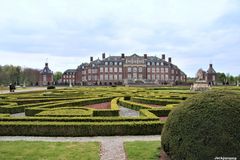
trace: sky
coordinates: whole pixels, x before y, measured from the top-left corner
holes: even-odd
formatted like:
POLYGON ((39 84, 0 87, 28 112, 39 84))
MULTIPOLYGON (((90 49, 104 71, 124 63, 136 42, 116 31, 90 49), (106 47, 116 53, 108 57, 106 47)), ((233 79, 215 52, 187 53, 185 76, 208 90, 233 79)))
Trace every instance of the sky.
POLYGON ((38 0, 0 0, 0 65, 4 65, 9 64, 40 69, 44 68, 44 63, 47 61, 51 70, 64 72, 67 69, 73 69, 84 62, 88 62, 91 55, 94 59, 101 58, 103 51, 107 56, 120 55, 123 53, 130 55, 136 53, 140 55, 147 54, 150 56, 160 56, 164 54, 168 57, 172 57, 172 63, 176 65, 190 77, 194 76, 199 68, 207 70, 210 62, 217 72, 223 72, 238 76, 240 73, 240 0, 143 0, 38 0))

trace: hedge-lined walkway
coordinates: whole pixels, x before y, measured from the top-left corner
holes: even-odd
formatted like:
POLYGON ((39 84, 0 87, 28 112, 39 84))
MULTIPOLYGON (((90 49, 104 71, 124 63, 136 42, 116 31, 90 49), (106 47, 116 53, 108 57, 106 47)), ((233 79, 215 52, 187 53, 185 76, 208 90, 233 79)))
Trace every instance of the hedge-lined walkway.
POLYGON ((101 154, 101 160, 123 160, 127 159, 123 146, 123 142, 130 141, 160 141, 161 138, 160 135, 151 135, 147 136, 108 136, 88 137, 41 137, 21 136, 0 136, 0 141, 16 141, 20 140, 27 141, 38 141, 57 142, 100 142, 101 144, 101 151, 100 156, 101 154))
POLYGON ((119 109, 120 109, 119 114, 120 116, 125 117, 138 117, 139 116, 139 112, 125 107, 120 106, 119 109))

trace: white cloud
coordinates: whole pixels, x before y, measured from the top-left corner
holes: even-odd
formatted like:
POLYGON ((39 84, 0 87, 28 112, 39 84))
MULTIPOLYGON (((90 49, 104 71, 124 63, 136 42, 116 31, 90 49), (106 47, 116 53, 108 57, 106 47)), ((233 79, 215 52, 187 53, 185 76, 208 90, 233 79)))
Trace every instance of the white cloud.
MULTIPOLYGON (((163 52, 172 57, 180 68, 188 74, 195 75, 195 68, 202 68, 212 60, 217 63, 223 63, 224 58, 231 61, 231 57, 239 53, 240 48, 233 45, 240 43, 240 36, 239 25, 236 21, 228 22, 230 26, 234 23, 235 27, 223 28, 215 23, 224 16, 233 13, 239 15, 238 11, 240 7, 238 0, 204 0, 200 1, 190 0, 124 0, 107 0, 103 1, 95 0, 20 0, 0 0, 0 33, 1 37, 0 42, 0 64, 16 64, 39 68, 44 64, 46 56, 52 62, 53 70, 59 70, 63 71, 69 68, 75 68, 82 62, 88 61, 90 54, 97 58, 101 56, 101 52, 105 52, 112 55, 119 55, 123 52, 130 54, 134 52, 142 54, 146 52, 153 55, 163 52), (28 57, 29 60, 21 59, 21 57, 28 57)), ((237 67, 231 69, 231 73, 238 74, 237 67)), ((226 68, 219 65, 220 72, 226 68)), ((237 65, 236 60, 233 60, 233 65, 237 65)), ((228 62, 228 66, 231 66, 231 62, 228 62)), ((238 57, 234 59, 240 60, 238 57)))

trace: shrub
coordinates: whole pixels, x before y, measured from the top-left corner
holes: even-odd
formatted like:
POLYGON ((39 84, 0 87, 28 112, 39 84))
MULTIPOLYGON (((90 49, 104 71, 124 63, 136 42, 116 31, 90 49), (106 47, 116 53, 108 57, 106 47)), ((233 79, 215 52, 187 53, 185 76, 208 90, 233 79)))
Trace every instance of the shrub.
POLYGON ((65 107, 63 108, 58 108, 50 109, 45 111, 39 112, 41 113, 36 114, 36 116, 40 116, 57 117, 87 117, 92 116, 92 109, 84 108, 65 107))
POLYGON ((141 109, 150 109, 154 108, 150 106, 145 104, 135 103, 137 102, 128 101, 123 98, 121 98, 120 97, 119 102, 120 105, 125 107, 128 108, 135 110, 137 110, 137 111, 141 109))
POLYGON ((134 102, 149 104, 164 105, 164 106, 170 104, 177 104, 182 102, 182 100, 170 99, 157 99, 147 98, 137 97, 133 97, 130 99, 134 102))
POLYGON ((63 122, 0 122, 0 136, 57 136, 100 136, 123 135, 149 135, 158 134, 160 133, 163 125, 164 124, 158 121, 152 121, 144 122, 138 121, 140 122, 110 122, 112 123, 106 122, 67 122, 69 123, 63 122))
POLYGON ((49 86, 48 85, 47 89, 55 89, 55 86, 51 86, 53 85, 49 86))
POLYGON ((10 117, 10 114, 0 114, 0 117, 10 117))
POLYGON ((236 157, 240 155, 240 133, 240 117, 239 119, 240 111, 240 96, 235 93, 231 92, 208 91, 208 92, 199 94, 192 97, 188 99, 177 107, 170 113, 162 133, 162 141, 161 141, 163 149, 169 156, 172 159, 192 159, 196 160, 209 159, 213 159, 216 157, 236 157))

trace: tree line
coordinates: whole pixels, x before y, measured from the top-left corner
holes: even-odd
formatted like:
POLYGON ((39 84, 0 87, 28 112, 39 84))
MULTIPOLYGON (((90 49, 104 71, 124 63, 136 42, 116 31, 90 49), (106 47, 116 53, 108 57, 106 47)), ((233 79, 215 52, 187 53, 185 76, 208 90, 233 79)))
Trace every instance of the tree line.
MULTIPOLYGON (((7 65, 1 66, 0 64, 0 85, 4 85, 6 86, 10 84, 21 85, 33 86, 37 86, 38 84, 40 73, 39 75, 40 69, 26 68, 19 66, 7 65)), ((61 77, 62 73, 60 72, 55 72, 54 75, 54 81, 57 82, 61 77)))
POLYGON ((229 73, 225 74, 226 73, 217 73, 217 83, 219 83, 225 85, 236 85, 240 83, 240 74, 237 76, 230 75, 229 73))

